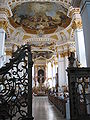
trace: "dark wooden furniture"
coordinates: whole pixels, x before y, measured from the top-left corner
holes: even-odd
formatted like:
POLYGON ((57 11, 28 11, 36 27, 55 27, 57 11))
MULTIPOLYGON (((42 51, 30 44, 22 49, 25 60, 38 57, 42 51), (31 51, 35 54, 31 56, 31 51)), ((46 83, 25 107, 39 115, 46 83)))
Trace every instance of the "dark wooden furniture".
POLYGON ((58 108, 63 115, 65 118, 66 116, 66 100, 64 99, 60 99, 59 97, 52 94, 49 94, 48 97, 51 102, 58 108))

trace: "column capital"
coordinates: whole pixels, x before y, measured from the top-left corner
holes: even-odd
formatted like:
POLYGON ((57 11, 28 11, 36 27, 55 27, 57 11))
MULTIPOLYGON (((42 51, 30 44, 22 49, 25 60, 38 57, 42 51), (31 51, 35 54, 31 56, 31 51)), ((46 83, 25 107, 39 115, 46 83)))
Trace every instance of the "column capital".
POLYGON ((12 56, 12 50, 7 50, 5 51, 7 56, 12 56))
POLYGON ((6 21, 1 21, 0 19, 0 29, 4 29, 6 31, 8 26, 8 22, 6 21))
POLYGON ((80 19, 74 19, 72 23, 72 27, 74 30, 77 29, 82 29, 82 20, 80 19))
POLYGON ((1 2, 0 5, 0 28, 2 28, 6 31, 8 26, 9 20, 8 18, 12 16, 12 12, 11 9, 8 4, 5 4, 1 2))
POLYGON ((76 8, 70 7, 68 11, 68 16, 72 18, 72 22, 70 23, 72 23, 72 27, 74 30, 78 28, 82 28, 82 22, 80 12, 80 8, 76 8))
POLYGON ((58 65, 58 61, 54 61, 54 65, 58 65))
POLYGON ((53 64, 51 62, 51 66, 53 69, 53 64))
POLYGON ((1 16, 3 13, 7 18, 12 16, 13 15, 11 9, 8 4, 6 4, 0 3, 0 12, 1 16))
POLYGON ((73 18, 74 15, 80 14, 80 8, 79 7, 75 8, 71 6, 70 8, 69 6, 68 15, 69 17, 73 18))
POLYGON ((69 44, 69 52, 75 52, 76 50, 75 42, 73 42, 69 44))

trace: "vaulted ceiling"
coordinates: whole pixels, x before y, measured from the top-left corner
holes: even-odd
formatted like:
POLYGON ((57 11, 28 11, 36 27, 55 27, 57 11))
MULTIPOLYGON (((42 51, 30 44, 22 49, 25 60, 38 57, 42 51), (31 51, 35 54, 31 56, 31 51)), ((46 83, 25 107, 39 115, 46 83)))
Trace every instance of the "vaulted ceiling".
POLYGON ((27 3, 23 3, 19 5, 12 9, 13 15, 11 19, 10 17, 10 21, 12 25, 16 28, 22 26, 24 30, 28 33, 34 34, 38 34, 42 35, 39 33, 41 30, 42 34, 47 34, 54 33, 57 29, 58 27, 61 30, 65 29, 69 24, 70 24, 71 20, 68 16, 67 18, 67 11, 69 10, 62 5, 54 2, 25 2, 27 3))
POLYGON ((71 3, 71 0, 0 0, 0 3, 6 3, 9 7, 12 13, 12 16, 7 19, 9 19, 8 30, 7 28, 8 34, 7 32, 8 39, 7 37, 6 46, 8 50, 13 44, 19 45, 23 44, 28 43, 32 45, 32 50, 34 54, 34 58, 36 58, 41 55, 43 57, 45 57, 49 59, 55 52, 55 48, 59 45, 59 46, 64 45, 71 41, 72 43, 73 39, 73 32, 71 24, 71 19, 68 15, 67 13, 71 3), (36 55, 37 53, 38 50, 38 55, 36 55))

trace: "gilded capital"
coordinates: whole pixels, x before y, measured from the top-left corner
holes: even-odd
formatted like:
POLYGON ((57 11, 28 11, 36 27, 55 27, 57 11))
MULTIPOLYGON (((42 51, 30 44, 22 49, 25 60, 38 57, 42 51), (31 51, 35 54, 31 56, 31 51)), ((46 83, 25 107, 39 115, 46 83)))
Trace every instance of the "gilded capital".
POLYGON ((59 63, 56 61, 54 61, 54 65, 57 65, 59 63))
POLYGON ((82 20, 81 19, 77 19, 73 21, 72 24, 72 29, 74 29, 74 30, 78 28, 81 29, 82 27, 82 20))
POLYGON ((6 31, 8 26, 8 22, 6 21, 0 21, 0 28, 2 28, 6 31))
POLYGON ((12 50, 6 50, 5 53, 6 51, 6 56, 12 56, 12 50))
POLYGON ((76 8, 70 7, 68 11, 68 15, 70 18, 74 18, 72 17, 76 14, 80 14, 80 8, 76 8))
POLYGON ((53 64, 51 62, 51 66, 53 69, 53 64))

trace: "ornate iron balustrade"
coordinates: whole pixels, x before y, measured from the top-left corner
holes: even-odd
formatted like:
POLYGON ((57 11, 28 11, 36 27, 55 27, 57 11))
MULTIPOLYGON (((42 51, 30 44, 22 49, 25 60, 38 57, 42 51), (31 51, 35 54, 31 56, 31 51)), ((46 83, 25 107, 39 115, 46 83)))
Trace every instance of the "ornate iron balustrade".
POLYGON ((10 63, 8 63, 3 67, 0 70, 0 120, 7 120, 5 119, 12 120, 33 120, 32 113, 32 64, 33 66, 32 58, 31 49, 30 45, 25 44, 27 45, 22 46, 15 52, 13 53, 13 57, 14 58, 10 59, 10 63))
POLYGON ((90 68, 83 68, 73 67, 69 67, 68 69, 67 67, 68 77, 69 90, 70 100, 70 120, 90 120, 90 68))

